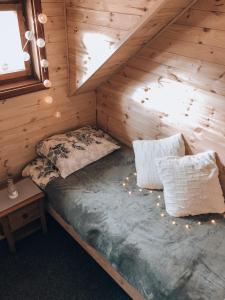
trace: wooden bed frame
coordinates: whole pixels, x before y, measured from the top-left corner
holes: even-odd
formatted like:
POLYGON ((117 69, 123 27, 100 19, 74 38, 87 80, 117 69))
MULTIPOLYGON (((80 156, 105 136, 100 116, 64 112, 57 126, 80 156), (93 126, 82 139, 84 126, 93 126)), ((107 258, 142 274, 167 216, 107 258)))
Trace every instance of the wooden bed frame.
POLYGON ((79 235, 74 229, 72 226, 65 222, 65 220, 53 209, 51 205, 47 204, 47 210, 52 217, 65 229, 82 248, 101 266, 114 280, 132 299, 137 300, 144 300, 144 297, 131 285, 123 278, 101 254, 88 244, 84 241, 83 241, 79 235))

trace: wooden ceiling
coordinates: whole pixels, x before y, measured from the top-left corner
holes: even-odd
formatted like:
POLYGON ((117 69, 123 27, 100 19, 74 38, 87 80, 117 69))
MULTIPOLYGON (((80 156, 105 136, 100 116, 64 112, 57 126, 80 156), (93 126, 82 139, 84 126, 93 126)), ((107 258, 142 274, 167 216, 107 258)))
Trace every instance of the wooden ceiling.
POLYGON ((67 12, 68 54, 69 60, 69 84, 70 94, 81 93, 95 89, 99 85, 115 72, 122 65, 142 47, 161 33, 166 27, 172 23, 182 14, 196 2, 196 0, 131 0, 120 1, 116 0, 111 1, 105 0, 69 0, 66 2, 67 12))

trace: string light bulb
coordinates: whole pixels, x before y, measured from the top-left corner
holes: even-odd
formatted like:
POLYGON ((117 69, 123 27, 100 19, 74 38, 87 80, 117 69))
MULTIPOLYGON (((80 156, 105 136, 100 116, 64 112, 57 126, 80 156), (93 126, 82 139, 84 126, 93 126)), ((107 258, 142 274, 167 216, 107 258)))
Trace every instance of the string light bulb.
POLYGON ((160 214, 162 218, 163 217, 166 215, 163 213, 160 214))
POLYGON ((53 115, 57 118, 61 118, 61 112, 58 111, 53 115))
POLYGON ((186 229, 190 229, 190 225, 188 224, 186 224, 185 227, 186 229))
POLYGON ((176 225, 176 222, 174 221, 172 221, 172 225, 176 225))
POLYGON ((160 203, 158 201, 156 205, 159 207, 160 205, 160 203))
POLYGON ((54 100, 52 96, 46 96, 45 98, 45 102, 48 104, 52 104, 54 100))
POLYGON ((201 225, 202 224, 201 221, 198 221, 198 225, 201 225))
POLYGON ((46 88, 50 88, 52 85, 51 81, 47 79, 46 80, 45 79, 43 83, 46 88))
POLYGON ((142 192, 142 189, 139 189, 139 192, 142 192))
POLYGON ((48 20, 48 18, 46 14, 42 13, 38 15, 38 21, 42 24, 46 24, 48 20))
POLYGON ((25 37, 28 41, 32 41, 34 39, 34 35, 32 31, 26 31, 25 33, 25 37))
POLYGON ((126 183, 123 183, 123 186, 126 186, 126 183))
POLYGON ((41 63, 42 68, 48 68, 49 64, 49 63, 47 59, 43 59, 42 58, 41 63))
POLYGON ((130 195, 133 193, 130 191, 127 193, 130 195))
POLYGON ((212 221, 211 219, 211 223, 215 225, 216 223, 217 222, 213 219, 212 221))
POLYGON ((24 51, 23 54, 23 58, 25 62, 29 61, 30 59, 30 54, 28 52, 24 51))
POLYGON ((39 48, 44 48, 46 43, 45 44, 45 40, 41 38, 40 38, 38 39, 37 39, 36 43, 39 48))

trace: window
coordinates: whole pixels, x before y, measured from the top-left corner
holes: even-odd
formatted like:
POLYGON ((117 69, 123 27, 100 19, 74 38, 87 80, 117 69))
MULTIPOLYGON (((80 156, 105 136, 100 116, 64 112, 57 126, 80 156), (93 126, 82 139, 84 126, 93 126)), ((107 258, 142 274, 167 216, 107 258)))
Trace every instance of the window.
POLYGON ((41 60, 46 62, 46 54, 44 46, 44 31, 43 22, 41 22, 39 17, 41 13, 41 5, 40 0, 9 0, 0 2, 0 39, 1 43, 0 52, 0 100, 46 88, 44 82, 48 77, 48 70, 46 66, 44 67, 41 66, 41 60), (39 38, 40 43, 37 43, 39 38))

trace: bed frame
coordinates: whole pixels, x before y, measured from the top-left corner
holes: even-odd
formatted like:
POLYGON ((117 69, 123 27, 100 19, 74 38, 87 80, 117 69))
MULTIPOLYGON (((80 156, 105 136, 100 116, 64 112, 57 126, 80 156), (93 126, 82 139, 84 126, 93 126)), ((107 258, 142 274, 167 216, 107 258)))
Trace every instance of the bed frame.
POLYGON ((47 204, 47 211, 72 237, 92 258, 111 276, 114 280, 132 299, 137 300, 144 300, 144 297, 131 285, 120 275, 104 257, 103 255, 102 255, 91 246, 84 241, 83 241, 79 235, 74 229, 72 226, 65 222, 65 220, 53 209, 51 205, 47 204))

